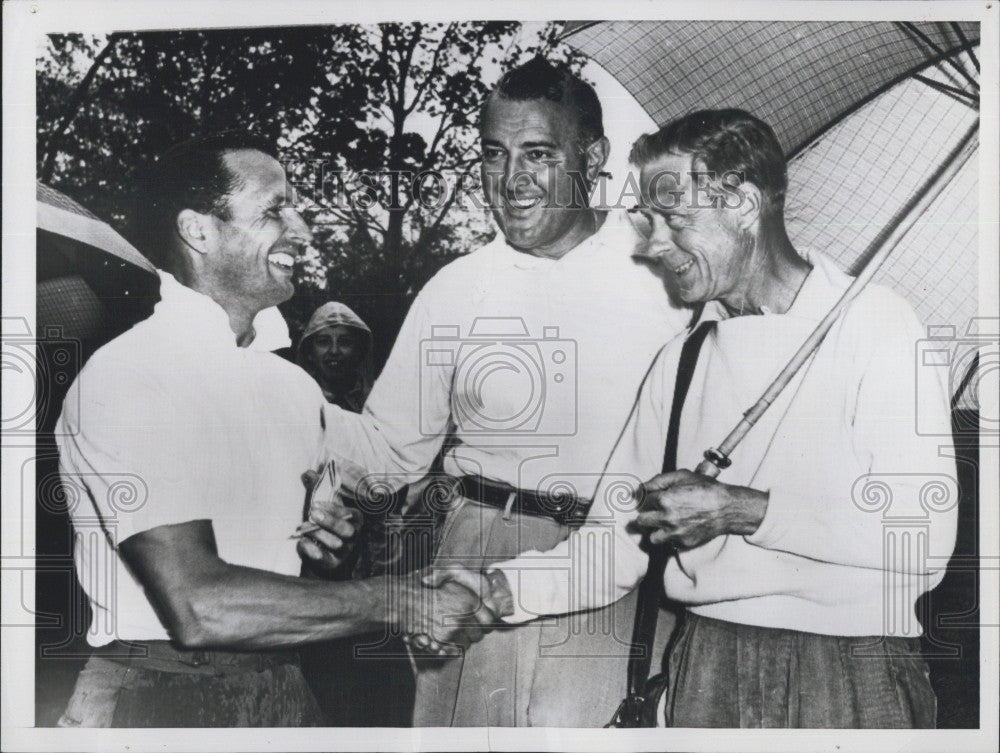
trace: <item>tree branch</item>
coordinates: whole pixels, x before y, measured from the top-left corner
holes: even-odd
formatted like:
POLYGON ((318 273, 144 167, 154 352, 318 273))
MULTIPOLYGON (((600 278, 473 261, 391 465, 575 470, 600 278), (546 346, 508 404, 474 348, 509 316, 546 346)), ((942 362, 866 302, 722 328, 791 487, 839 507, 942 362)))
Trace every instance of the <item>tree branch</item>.
MULTIPOLYGON (((387 28, 384 25, 380 26, 381 38, 381 57, 382 61, 388 61, 390 57, 390 51, 387 28)), ((389 104, 391 110, 395 111, 397 104, 395 99, 391 76, 386 75, 384 79, 386 93, 389 104)))
POLYGON ((447 133, 454 130, 457 126, 452 116, 454 110, 447 110, 442 114, 440 123, 431 144, 428 148, 421 166, 421 170, 426 170, 439 145, 447 133))
POLYGON ((420 23, 414 23, 414 32, 410 39, 404 55, 400 62, 399 73, 397 80, 398 91, 397 102, 403 121, 410 110, 406 108, 405 100, 405 86, 409 76, 415 50, 422 36, 423 25, 420 23))
POLYGON ((407 114, 411 113, 415 110, 433 78, 439 66, 442 50, 446 48, 449 38, 457 25, 451 22, 447 27, 433 55, 430 67, 423 81, 420 85, 415 88, 415 95, 413 101, 407 109, 407 114))
MULTIPOLYGON (((449 170, 453 170, 458 168, 467 167, 479 162, 480 158, 477 154, 466 159, 462 159, 447 165, 443 165, 438 168, 439 171, 449 170)), ((463 153, 463 154, 469 151, 467 148, 463 153)))
POLYGON ((454 190, 446 201, 441 211, 433 222, 429 226, 424 221, 421 215, 418 220, 421 226, 421 230, 414 244, 414 251, 418 252, 424 248, 429 243, 429 239, 435 234, 456 201, 458 196, 458 192, 454 190))
POLYGON ((359 226, 363 225, 365 229, 371 228, 377 231, 384 238, 387 232, 387 228, 383 225, 369 213, 352 205, 351 209, 356 222, 359 226))
POLYGON ((56 127, 50 134, 46 144, 46 155, 40 175, 40 180, 46 183, 50 182, 55 168, 55 159, 60 149, 63 138, 73 118, 77 113, 90 86, 105 61, 111 54, 118 41, 124 34, 118 33, 112 33, 108 38, 104 47, 95 58, 87 72, 71 96, 63 115, 56 127))

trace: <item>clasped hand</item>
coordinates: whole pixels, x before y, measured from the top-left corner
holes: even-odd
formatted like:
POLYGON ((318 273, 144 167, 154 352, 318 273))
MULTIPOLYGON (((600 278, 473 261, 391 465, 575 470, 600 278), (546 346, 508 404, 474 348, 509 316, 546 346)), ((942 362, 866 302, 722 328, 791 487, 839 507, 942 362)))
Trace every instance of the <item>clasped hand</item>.
POLYGON ((642 485, 636 493, 641 501, 639 514, 631 524, 635 528, 649 532, 650 542, 655 545, 669 543, 682 548, 693 548, 724 534, 750 535, 757 530, 766 512, 768 499, 767 493, 750 488, 722 483, 708 476, 686 470, 657 475, 642 485))
POLYGON ((420 580, 425 598, 421 601, 423 609, 413 610, 409 620, 403 621, 404 640, 413 648, 426 653, 442 656, 458 654, 464 648, 481 639, 485 633, 497 626, 504 611, 493 597, 489 580, 481 573, 456 565, 434 568, 423 575, 420 580))

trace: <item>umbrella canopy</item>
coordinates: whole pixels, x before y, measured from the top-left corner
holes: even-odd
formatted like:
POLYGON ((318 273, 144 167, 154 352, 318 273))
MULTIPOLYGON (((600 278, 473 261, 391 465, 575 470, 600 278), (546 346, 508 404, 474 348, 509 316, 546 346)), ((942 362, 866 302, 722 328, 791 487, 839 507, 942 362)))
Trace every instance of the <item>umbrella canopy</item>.
POLYGON ((158 280, 154 266, 118 233, 83 206, 49 186, 39 183, 37 187, 37 284, 36 313, 39 332, 57 332, 62 337, 84 342, 95 348, 146 315, 158 294, 158 280))
MULTIPOLYGON (((797 247, 822 250, 854 274, 866 263, 866 251, 886 226, 918 194, 953 149, 978 122, 978 23, 741 22, 675 21, 640 22, 568 23, 562 37, 613 74, 659 124, 697 109, 739 107, 769 122, 790 158, 786 219, 790 237, 797 247)), ((982 338, 978 314, 978 204, 976 159, 970 159, 913 225, 875 278, 906 296, 933 332, 952 343, 955 372, 949 376, 956 391, 982 338)), ((967 406, 971 389, 961 402, 967 406)))
POLYGON ((38 183, 36 195, 37 203, 37 228, 79 242, 64 249, 71 252, 79 248, 80 243, 104 251, 152 274, 156 274, 155 267, 137 250, 107 224, 81 205, 55 189, 42 183, 38 183))
POLYGON ((753 113, 772 126, 787 155, 795 153, 834 123, 894 83, 937 60, 979 43, 979 24, 819 22, 613 21, 567 23, 562 38, 603 66, 627 88, 658 124, 693 110, 737 107, 753 113))

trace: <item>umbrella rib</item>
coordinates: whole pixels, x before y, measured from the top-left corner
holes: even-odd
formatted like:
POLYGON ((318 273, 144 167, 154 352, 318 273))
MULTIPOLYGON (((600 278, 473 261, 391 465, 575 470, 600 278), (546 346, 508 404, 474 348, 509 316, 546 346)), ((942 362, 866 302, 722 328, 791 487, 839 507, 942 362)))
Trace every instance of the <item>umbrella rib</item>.
POLYGON ((957 71, 974 89, 979 90, 979 84, 964 67, 956 61, 952 55, 948 53, 938 45, 919 29, 911 22, 896 22, 896 24, 910 32, 921 40, 934 51, 940 55, 942 59, 957 71))
POLYGON ((963 47, 969 56, 977 72, 980 72, 980 64, 977 57, 973 51, 973 47, 963 33, 960 26, 957 22, 952 22, 949 24, 961 42, 963 47))
MULTIPOLYGON (((790 160, 796 157, 804 150, 824 134, 894 87, 916 75, 917 71, 926 70, 939 64, 948 53, 942 51, 941 55, 924 62, 916 68, 909 69, 857 101, 849 108, 830 120, 817 130, 811 133, 797 144, 789 148, 785 158, 790 160)), ((972 96, 977 95, 966 93, 972 96)))
MULTIPOLYGON (((563 31, 558 35, 557 40, 563 42, 568 38, 596 25, 602 22, 600 21, 590 21, 588 22, 576 22, 580 24, 567 31, 564 26, 563 31)), ((574 22, 565 22, 567 25, 574 22)))
POLYGON ((957 97, 964 103, 969 105, 974 109, 978 111, 980 101, 979 97, 959 88, 931 79, 919 74, 916 74, 912 77, 928 86, 948 95, 953 95, 957 97))

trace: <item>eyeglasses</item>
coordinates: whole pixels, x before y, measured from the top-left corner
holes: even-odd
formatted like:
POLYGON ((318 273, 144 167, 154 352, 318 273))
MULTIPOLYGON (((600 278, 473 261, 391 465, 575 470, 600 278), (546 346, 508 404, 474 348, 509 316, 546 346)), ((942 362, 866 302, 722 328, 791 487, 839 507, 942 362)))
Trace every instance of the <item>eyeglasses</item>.
POLYGON ((653 214, 647 206, 637 205, 626 210, 626 215, 641 239, 636 245, 631 256, 637 261, 649 263, 658 263, 660 259, 660 254, 651 253, 648 242, 654 232, 654 221, 653 214))
POLYGON ((641 205, 636 205, 627 209, 627 216, 633 226, 642 238, 647 240, 652 237, 654 229, 654 219, 653 214, 647 206, 641 205))

